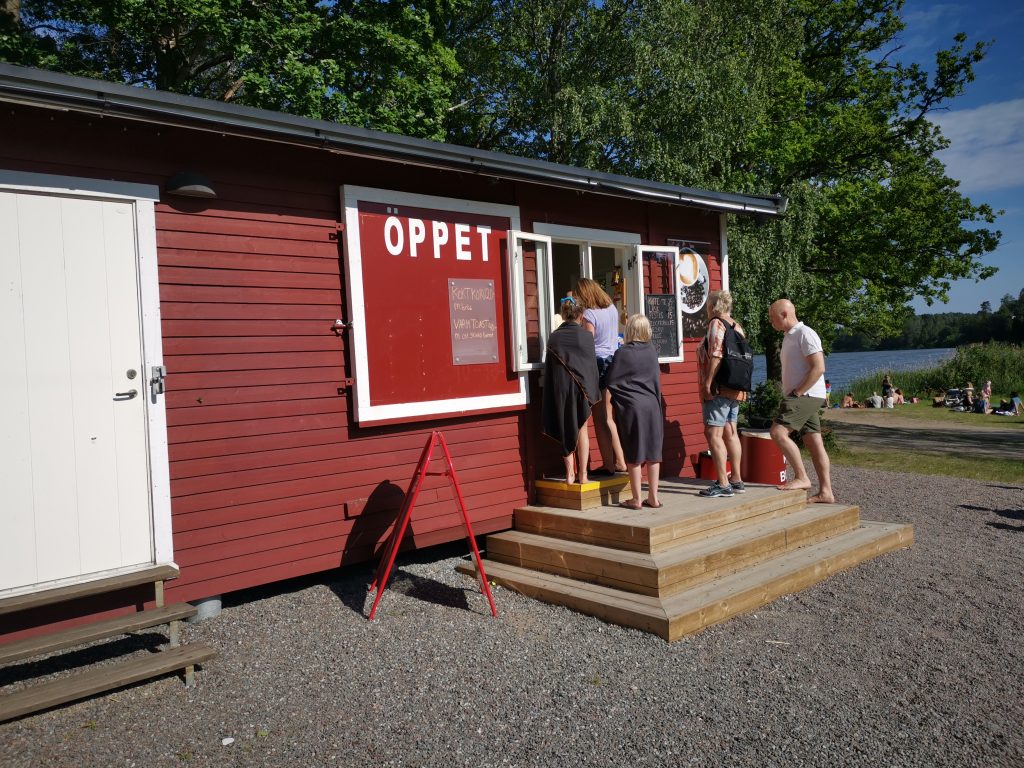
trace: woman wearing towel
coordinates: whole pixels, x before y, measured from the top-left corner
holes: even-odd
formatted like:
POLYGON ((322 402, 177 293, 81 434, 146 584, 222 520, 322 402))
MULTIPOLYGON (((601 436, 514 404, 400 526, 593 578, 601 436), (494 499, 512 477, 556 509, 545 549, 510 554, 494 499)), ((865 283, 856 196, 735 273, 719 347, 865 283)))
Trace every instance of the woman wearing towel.
POLYGON ((620 436, 633 496, 629 502, 622 502, 621 507, 638 510, 642 507, 660 508, 663 504, 657 499, 664 431, 664 421, 657 350, 651 342, 652 333, 649 320, 643 315, 636 314, 629 317, 625 332, 625 343, 617 352, 607 378, 608 388, 617 411, 620 436), (641 504, 641 471, 646 462, 648 471, 648 496, 641 504))

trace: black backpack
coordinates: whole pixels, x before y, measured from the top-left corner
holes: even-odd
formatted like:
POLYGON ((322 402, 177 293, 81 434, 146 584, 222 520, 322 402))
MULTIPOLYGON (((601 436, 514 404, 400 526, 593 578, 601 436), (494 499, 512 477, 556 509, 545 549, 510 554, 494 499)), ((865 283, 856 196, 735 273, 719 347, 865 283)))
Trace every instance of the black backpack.
POLYGON ((753 369, 753 351, 748 341, 735 330, 735 322, 731 326, 726 324, 723 347, 723 356, 715 377, 715 382, 720 386, 739 391, 749 392, 751 390, 753 369))

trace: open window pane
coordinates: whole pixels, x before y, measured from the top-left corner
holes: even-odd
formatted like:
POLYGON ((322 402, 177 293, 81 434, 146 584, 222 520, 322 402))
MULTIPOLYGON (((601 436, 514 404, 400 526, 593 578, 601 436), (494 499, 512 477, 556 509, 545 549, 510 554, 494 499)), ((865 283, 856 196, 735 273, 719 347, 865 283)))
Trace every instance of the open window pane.
POLYGON ((551 241, 549 237, 511 230, 508 234, 508 243, 510 258, 510 316, 512 320, 514 354, 513 361, 518 371, 540 368, 544 360, 547 339, 550 332, 554 304, 551 280, 551 241))
POLYGON ((636 247, 636 261, 637 304, 648 318, 652 327, 652 340, 659 352, 659 362, 682 362, 682 323, 680 303, 679 250, 673 246, 647 246, 641 245, 636 247))

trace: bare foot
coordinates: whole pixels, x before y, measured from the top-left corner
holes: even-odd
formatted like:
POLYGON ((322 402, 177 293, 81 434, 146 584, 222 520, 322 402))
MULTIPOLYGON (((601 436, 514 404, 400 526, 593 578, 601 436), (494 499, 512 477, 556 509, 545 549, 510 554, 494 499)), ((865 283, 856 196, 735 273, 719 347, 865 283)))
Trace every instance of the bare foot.
POLYGON ((835 503, 835 499, 833 495, 829 494, 828 495, 820 493, 815 495, 808 498, 808 503, 835 503))
POLYGON ((801 482, 802 481, 793 480, 784 484, 776 485, 777 490, 810 490, 811 485, 809 480, 801 482))
POLYGON ((578 483, 581 484, 586 484, 590 482, 588 477, 584 475, 579 478, 578 479, 578 483))
POLYGON ((634 511, 638 511, 642 508, 640 503, 633 500, 619 502, 619 506, 623 508, 629 509, 634 511))

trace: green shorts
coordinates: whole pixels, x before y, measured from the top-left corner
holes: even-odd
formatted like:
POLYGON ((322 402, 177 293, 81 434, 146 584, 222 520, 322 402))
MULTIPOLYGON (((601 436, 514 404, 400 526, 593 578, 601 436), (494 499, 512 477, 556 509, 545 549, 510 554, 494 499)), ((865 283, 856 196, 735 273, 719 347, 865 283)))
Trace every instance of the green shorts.
POLYGON ((819 415, 820 411, 825 405, 825 400, 821 398, 785 396, 775 419, 775 422, 787 427, 791 431, 796 431, 802 434, 808 432, 819 433, 821 429, 819 415))

